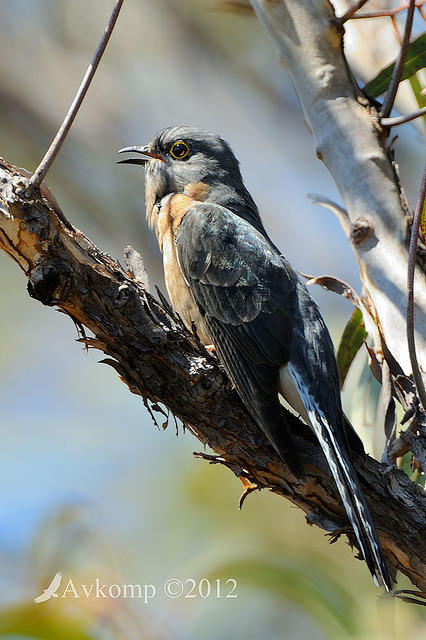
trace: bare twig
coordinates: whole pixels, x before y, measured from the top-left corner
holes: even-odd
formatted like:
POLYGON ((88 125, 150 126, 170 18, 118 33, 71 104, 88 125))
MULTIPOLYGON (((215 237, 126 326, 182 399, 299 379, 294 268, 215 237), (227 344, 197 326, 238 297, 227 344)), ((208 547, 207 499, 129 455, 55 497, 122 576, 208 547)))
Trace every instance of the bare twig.
MULTIPOLYGON (((373 18, 392 17, 403 11, 407 10, 409 8, 409 4, 405 4, 397 7, 393 9, 373 11, 369 12, 361 13, 357 13, 353 15, 350 19, 366 19, 373 18)), ((426 0, 418 0, 415 4, 415 6, 423 16, 421 8, 426 2, 426 0)))
POLYGON ((425 166, 420 192, 419 198, 415 212, 411 231, 408 262, 407 293, 407 337, 410 359, 412 367, 414 383, 415 383, 418 395, 424 409, 426 410, 426 393, 417 358, 414 333, 414 277, 419 227, 426 196, 426 168, 425 166))
POLYGON ((247 16, 253 16, 254 14, 252 7, 244 2, 240 1, 232 1, 220 0, 214 4, 211 10, 214 11, 219 11, 233 13, 238 15, 247 16))
POLYGON ((390 84, 388 88, 380 114, 382 118, 388 117, 392 109, 398 88, 400 83, 407 54, 412 26, 415 7, 415 0, 410 0, 410 2, 406 18, 404 34, 398 58, 395 64, 390 84))
POLYGON ((347 210, 342 207, 328 198, 317 194, 310 193, 306 195, 312 200, 313 204, 317 204, 326 208, 330 210, 338 219, 346 235, 349 237, 350 233, 350 219, 347 210))
POLYGON ((417 111, 410 114, 396 117, 388 118, 381 118, 381 125, 384 127, 388 127, 397 126, 408 122, 413 120, 426 114, 426 106, 417 111))
POLYGON ((355 13, 363 7, 368 1, 369 0, 358 0, 358 1, 339 18, 338 19, 341 24, 342 24, 353 17, 355 13))
POLYGON ((66 137, 84 98, 90 85, 109 40, 116 22, 124 0, 116 0, 113 10, 97 49, 87 70, 84 77, 65 118, 62 123, 55 137, 39 165, 34 172, 29 181, 29 188, 34 189, 39 187, 55 159, 66 137))

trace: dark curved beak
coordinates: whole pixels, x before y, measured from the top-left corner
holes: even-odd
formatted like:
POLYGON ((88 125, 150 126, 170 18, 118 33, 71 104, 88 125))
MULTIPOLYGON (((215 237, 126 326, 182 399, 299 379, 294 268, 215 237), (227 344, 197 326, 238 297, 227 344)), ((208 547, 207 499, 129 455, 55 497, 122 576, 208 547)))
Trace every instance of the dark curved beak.
POLYGON ((142 158, 130 158, 123 160, 117 161, 117 164, 127 164, 144 165, 148 162, 150 158, 156 159, 164 162, 165 160, 163 156, 149 151, 149 145, 143 146, 131 146, 120 149, 117 153, 123 153, 132 152, 141 154, 148 157, 142 158))

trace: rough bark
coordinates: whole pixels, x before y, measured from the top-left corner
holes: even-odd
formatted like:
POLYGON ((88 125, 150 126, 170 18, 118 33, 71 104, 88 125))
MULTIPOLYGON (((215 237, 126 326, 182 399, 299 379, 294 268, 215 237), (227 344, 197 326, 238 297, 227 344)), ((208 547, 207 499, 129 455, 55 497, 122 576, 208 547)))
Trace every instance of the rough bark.
MULTIPOLYGON (((14 259, 27 275, 29 294, 46 305, 58 307, 71 316, 81 328, 87 345, 102 350, 107 356, 105 362, 113 366, 132 392, 141 396, 149 409, 165 422, 169 410, 186 425, 203 444, 208 444, 218 455, 199 454, 214 462, 222 464, 260 488, 267 488, 291 501, 305 512, 308 522, 338 534, 341 528, 355 545, 336 489, 319 446, 307 428, 296 417, 288 414, 302 458, 306 466, 306 476, 298 481, 278 458, 237 397, 217 360, 204 349, 165 304, 156 300, 116 262, 97 248, 66 220, 53 198, 45 188, 33 195, 26 193, 27 180, 21 172, 2 160, 0 164, 0 247, 14 259), (84 327, 94 335, 84 335, 84 327), (158 402, 166 408, 163 414, 158 402)), ((420 588, 426 589, 426 497, 420 487, 411 482, 405 474, 393 468, 387 468, 371 458, 354 458, 363 488, 367 496, 383 547, 391 567, 404 573, 420 588)))
MULTIPOLYGON (((381 326, 389 349, 407 374, 411 371, 405 332, 408 248, 407 243, 407 227, 409 220, 403 204, 397 179, 387 147, 387 134, 380 126, 378 113, 356 85, 345 58, 343 44, 344 30, 336 18, 332 4, 327 0, 250 0, 260 21, 274 42, 280 61, 291 77, 303 109, 306 120, 314 136, 317 154, 327 167, 338 187, 348 213, 348 218, 343 225, 358 262, 363 286, 363 297, 367 304, 363 310, 365 324, 380 362, 382 358, 382 349, 376 326, 381 326)), ((415 301, 416 343, 419 362, 424 365, 426 361, 426 280, 422 272, 416 274, 415 287, 415 301)))

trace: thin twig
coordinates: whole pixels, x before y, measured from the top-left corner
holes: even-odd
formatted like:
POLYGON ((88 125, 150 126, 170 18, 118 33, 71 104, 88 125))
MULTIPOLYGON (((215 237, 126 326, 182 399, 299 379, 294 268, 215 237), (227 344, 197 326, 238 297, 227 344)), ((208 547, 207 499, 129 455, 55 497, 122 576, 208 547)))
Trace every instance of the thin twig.
POLYGON ((313 204, 317 204, 326 208, 330 210, 338 219, 345 233, 349 238, 350 234, 350 219, 347 210, 342 207, 328 198, 317 194, 310 193, 306 195, 312 200, 313 204))
POLYGON ((358 1, 339 18, 338 19, 341 24, 342 24, 353 17, 355 13, 365 5, 368 1, 369 0, 358 0, 358 1))
POLYGON ((380 114, 382 118, 388 117, 392 109, 396 95, 401 79, 408 50, 413 21, 415 6, 415 0, 410 0, 410 4, 408 10, 405 25, 404 35, 403 38, 398 59, 395 64, 390 84, 388 88, 380 114))
POLYGON ((397 126, 413 120, 426 114, 426 106, 417 111, 412 113, 408 115, 402 115, 397 117, 387 118, 382 118, 380 122, 383 127, 397 126))
POLYGON ((116 0, 113 10, 97 49, 88 68, 66 116, 61 125, 55 137, 43 158, 31 177, 29 181, 29 188, 34 189, 39 187, 55 159, 66 137, 91 83, 105 49, 112 33, 124 0, 116 0))
POLYGON ((414 381, 417 390, 418 396, 425 410, 426 410, 426 393, 416 354, 414 331, 414 278, 418 237, 419 227, 426 196, 426 168, 425 166, 420 192, 419 198, 415 212, 411 230, 408 263, 407 290, 407 336, 408 346, 414 381))
MULTIPOLYGON (((357 13, 349 19, 366 19, 373 18, 392 17, 403 11, 407 10, 410 4, 400 5, 400 6, 393 9, 385 10, 381 10, 362 13, 357 13)), ((415 3, 415 7, 419 10, 422 15, 421 7, 426 3, 426 0, 419 0, 415 3)))

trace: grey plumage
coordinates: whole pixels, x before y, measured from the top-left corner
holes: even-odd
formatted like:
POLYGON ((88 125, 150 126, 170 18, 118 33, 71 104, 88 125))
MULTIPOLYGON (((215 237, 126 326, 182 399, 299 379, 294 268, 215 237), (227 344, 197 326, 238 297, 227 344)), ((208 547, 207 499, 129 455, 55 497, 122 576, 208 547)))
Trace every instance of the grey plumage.
POLYGON ((277 451, 297 474, 300 462, 279 401, 278 392, 295 408, 313 429, 324 452, 365 560, 376 582, 391 590, 392 584, 371 517, 349 454, 348 437, 360 452, 363 446, 353 432, 348 431, 341 405, 338 374, 331 338, 316 304, 289 264, 272 242, 265 231, 256 206, 243 183, 238 163, 228 144, 219 136, 188 127, 171 127, 160 132, 147 147, 126 148, 155 159, 147 161, 146 182, 147 217, 156 230, 163 251, 166 280, 174 284, 180 277, 179 286, 167 285, 172 303, 181 315, 194 320, 214 345, 222 362, 245 405, 277 451), (173 157, 174 144, 180 145, 181 157, 173 157))
MULTIPOLYGON (((256 205, 244 185, 239 167, 239 163, 232 152, 228 143, 218 135, 202 131, 192 127, 179 126, 164 129, 156 135, 149 145, 150 151, 161 152, 177 140, 188 140, 191 146, 191 159, 173 163, 173 171, 164 171, 164 167, 157 163, 147 163, 147 193, 151 190, 155 191, 155 198, 159 201, 169 193, 179 193, 184 191, 186 184, 200 182, 206 182, 210 188, 206 201, 221 205, 246 219, 256 228, 265 233, 256 205)), ((151 208, 147 201, 147 209, 151 208)))

